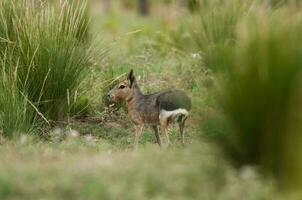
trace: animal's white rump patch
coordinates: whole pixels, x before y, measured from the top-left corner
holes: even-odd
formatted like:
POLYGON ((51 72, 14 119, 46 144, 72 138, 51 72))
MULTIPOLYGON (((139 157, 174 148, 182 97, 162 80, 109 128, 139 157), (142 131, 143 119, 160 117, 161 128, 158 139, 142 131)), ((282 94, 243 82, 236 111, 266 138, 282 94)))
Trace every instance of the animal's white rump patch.
POLYGON ((160 109, 159 120, 166 119, 170 118, 175 119, 180 116, 182 115, 187 116, 188 116, 188 111, 186 109, 180 108, 175 110, 169 111, 162 109, 161 111, 160 109))

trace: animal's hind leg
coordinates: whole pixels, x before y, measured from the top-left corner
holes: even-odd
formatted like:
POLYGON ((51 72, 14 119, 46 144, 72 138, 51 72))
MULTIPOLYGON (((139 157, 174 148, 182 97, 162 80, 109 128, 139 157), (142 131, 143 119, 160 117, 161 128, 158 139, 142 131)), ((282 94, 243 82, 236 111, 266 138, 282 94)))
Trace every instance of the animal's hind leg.
POLYGON ((158 145, 161 146, 161 141, 158 129, 158 126, 155 125, 151 127, 153 128, 155 134, 158 145))
POLYGON ((164 136, 163 139, 165 146, 168 146, 170 142, 169 140, 168 131, 169 120, 169 116, 167 116, 161 112, 160 113, 159 118, 160 130, 162 135, 164 136))
POLYGON ((185 139, 184 136, 185 138, 184 133, 185 122, 187 118, 186 116, 183 116, 178 123, 179 125, 180 132, 182 145, 184 146, 184 142, 185 144, 184 139, 185 139))
POLYGON ((168 134, 168 122, 165 118, 165 120, 161 120, 160 122, 160 126, 161 132, 164 136, 164 142, 166 146, 167 144, 167 147, 170 143, 169 137, 168 134))

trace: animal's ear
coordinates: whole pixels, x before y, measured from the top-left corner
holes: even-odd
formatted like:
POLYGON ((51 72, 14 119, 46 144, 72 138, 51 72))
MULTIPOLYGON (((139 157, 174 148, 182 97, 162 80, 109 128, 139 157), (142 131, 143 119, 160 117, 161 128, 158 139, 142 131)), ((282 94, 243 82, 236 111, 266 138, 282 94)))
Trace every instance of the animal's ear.
POLYGON ((132 68, 128 76, 128 82, 129 80, 130 89, 132 87, 136 80, 134 74, 133 70, 132 68))

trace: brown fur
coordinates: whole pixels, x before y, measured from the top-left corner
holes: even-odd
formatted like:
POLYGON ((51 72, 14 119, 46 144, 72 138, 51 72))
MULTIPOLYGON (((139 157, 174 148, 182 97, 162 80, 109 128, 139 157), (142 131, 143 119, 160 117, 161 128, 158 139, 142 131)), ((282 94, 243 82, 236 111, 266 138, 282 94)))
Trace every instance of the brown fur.
MULTIPOLYGON (((142 133, 143 128, 145 124, 151 125, 155 133, 157 142, 161 147, 161 142, 160 137, 158 131, 158 125, 160 125, 160 129, 164 137, 164 143, 168 145, 169 144, 168 129, 169 124, 174 121, 173 116, 165 117, 160 118, 160 111, 159 104, 158 100, 160 96, 166 93, 168 91, 159 92, 151 94, 145 95, 142 93, 136 82, 135 75, 134 77, 132 69, 127 79, 122 81, 109 92, 108 95, 112 100, 118 102, 123 101, 127 101, 128 111, 128 115, 132 122, 134 123, 136 131, 135 135, 134 148, 137 149, 140 137, 142 133)), ((184 145, 184 137, 183 130, 185 122, 187 116, 183 116, 182 119, 179 123, 180 130, 182 138, 182 142, 184 145)))

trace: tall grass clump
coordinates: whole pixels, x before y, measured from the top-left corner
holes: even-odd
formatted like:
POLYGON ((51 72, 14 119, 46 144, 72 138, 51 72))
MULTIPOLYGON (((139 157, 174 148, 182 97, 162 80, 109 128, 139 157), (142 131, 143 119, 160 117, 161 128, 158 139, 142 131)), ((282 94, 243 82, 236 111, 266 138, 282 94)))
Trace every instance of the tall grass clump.
MULTIPOLYGON (((20 66, 17 72, 19 89, 27 92, 29 100, 34 103, 41 112, 51 120, 63 119, 68 113, 69 99, 74 96, 80 84, 85 77, 89 66, 91 66, 91 60, 94 55, 90 44, 87 39, 88 23, 86 8, 86 2, 74 4, 63 1, 58 5, 42 4, 29 0, 22 2, 4 1, 3 5, 0 9, 1 17, 1 24, 4 24, 0 32, 2 40, 7 41, 10 48, 14 48, 13 54, 17 58, 20 66)), ((0 52, 5 50, 1 47, 0 52)))
POLYGON ((227 48, 234 46, 236 42, 235 29, 238 21, 248 14, 249 10, 255 5, 256 1, 230 0, 231 1, 219 0, 200 0, 199 3, 200 6, 199 13, 196 17, 195 21, 192 25, 192 34, 197 46, 201 53, 203 58, 203 62, 207 68, 217 70, 225 67, 224 64, 227 61, 220 57, 219 58, 220 53, 227 53, 226 48, 230 51, 232 51, 232 48, 227 48))
POLYGON ((301 106, 302 60, 301 62, 302 50, 301 46, 302 40, 302 28, 301 23, 302 17, 301 13, 292 14, 289 9, 282 9, 269 14, 265 11, 258 11, 254 16, 242 21, 237 27, 237 44, 232 54, 220 53, 220 57, 226 57, 228 61, 225 64, 225 68, 228 69, 220 81, 221 103, 227 118, 234 129, 222 139, 226 152, 240 165, 245 164, 260 165, 264 171, 276 176, 281 183, 290 186, 297 185, 301 186, 301 173, 302 167, 299 155, 302 149, 298 143, 302 142, 301 129, 301 121, 302 117, 301 106))
POLYGON ((302 162, 298 155, 302 150, 299 144, 302 140, 301 133, 301 123, 302 115, 300 111, 301 105, 301 84, 302 78, 301 74, 302 64, 301 60, 302 52, 301 44, 302 40, 302 28, 301 24, 302 16, 300 8, 290 4, 282 4, 275 8, 269 7, 261 1, 255 1, 247 3, 243 1, 202 1, 198 24, 194 24, 194 38, 202 55, 205 66, 213 70, 218 89, 218 104, 215 108, 220 115, 208 120, 203 126, 211 125, 206 135, 215 135, 215 138, 233 161, 240 166, 248 164, 260 166, 263 171, 276 177, 283 186, 289 186, 300 187, 302 178, 302 162), (202 8, 212 8, 207 10, 202 8))
MULTIPOLYGON (((40 114, 49 120, 61 120, 68 116, 72 106, 79 97, 79 89, 82 83, 86 78, 89 67, 92 66, 92 61, 96 55, 94 49, 90 43, 88 30, 89 20, 87 12, 87 2, 70 3, 69 1, 62 1, 52 4, 45 2, 30 0, 14 2, 9 0, 0 1, 0 54, 5 55, 10 58, 9 62, 1 65, 1 69, 5 74, 18 95, 22 93, 35 109, 35 112, 40 114)), ((14 116, 10 115, 10 121, 15 121, 14 116)), ((1 79, 0 84, 8 84, 1 79)), ((13 98, 17 101, 17 96, 8 97, 13 98)), ((17 123, 15 129, 19 129, 17 123)), ((25 109, 26 106, 20 103, 25 109)), ((30 116, 29 121, 33 122, 30 116)), ((5 94, 5 90, 0 92, 5 94)), ((12 113, 18 113, 13 111, 12 106, 12 113)), ((5 114, 2 117, 4 120, 5 114)))

